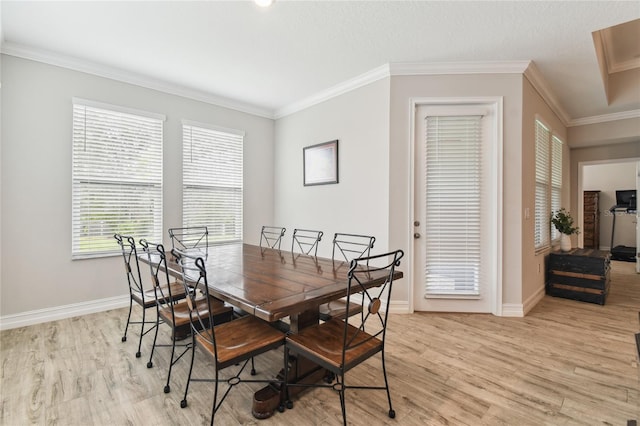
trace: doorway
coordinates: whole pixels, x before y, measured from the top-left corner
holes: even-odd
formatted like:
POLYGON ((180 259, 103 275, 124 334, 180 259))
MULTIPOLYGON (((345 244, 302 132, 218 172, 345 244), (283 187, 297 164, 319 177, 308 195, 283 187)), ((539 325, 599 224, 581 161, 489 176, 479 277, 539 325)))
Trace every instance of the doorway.
MULTIPOLYGON (((578 163, 578 222, 582 228, 585 220, 584 201, 584 191, 595 190, 599 191, 600 233, 600 244, 597 248, 607 251, 611 250, 611 245, 619 245, 640 247, 640 230, 638 230, 638 218, 637 211, 631 213, 611 212, 610 208, 616 204, 616 191, 625 190, 640 189, 640 158, 635 158, 598 161, 588 161, 578 163), (615 215, 615 235, 613 225, 614 213, 615 215)), ((579 233, 578 238, 578 247, 584 247, 584 233, 579 233)), ((640 273, 640 260, 636 255, 636 268, 640 273)))
POLYGON ((502 108, 501 99, 431 99, 414 102, 413 187, 413 278, 413 309, 420 311, 501 313, 501 285, 499 272, 501 268, 502 190, 502 108))

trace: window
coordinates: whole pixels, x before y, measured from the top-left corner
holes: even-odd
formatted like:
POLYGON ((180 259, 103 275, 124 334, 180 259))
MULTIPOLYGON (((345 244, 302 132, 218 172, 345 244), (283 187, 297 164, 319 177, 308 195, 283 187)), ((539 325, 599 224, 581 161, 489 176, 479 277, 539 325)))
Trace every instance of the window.
POLYGON ((117 233, 158 241, 162 240, 162 149, 164 116, 73 98, 72 172, 72 259, 104 256, 118 253, 119 249, 113 235, 117 233))
POLYGON ((551 229, 550 218, 552 212, 560 209, 562 200, 562 158, 563 144, 561 140, 551 133, 550 128, 540 121, 536 119, 535 128, 535 174, 536 178, 535 201, 535 248, 540 249, 550 246, 552 240, 557 240, 560 236, 557 230, 551 229))
POLYGON ((241 241, 243 226, 243 146, 244 132, 196 123, 183 121, 183 227, 208 226, 209 242, 222 242, 241 241))

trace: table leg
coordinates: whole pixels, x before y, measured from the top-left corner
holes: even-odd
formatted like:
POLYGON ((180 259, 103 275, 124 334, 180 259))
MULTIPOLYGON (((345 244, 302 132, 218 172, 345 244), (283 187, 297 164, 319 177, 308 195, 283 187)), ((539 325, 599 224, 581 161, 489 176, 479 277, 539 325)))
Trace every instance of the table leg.
MULTIPOLYGON (((260 419, 264 419, 270 417, 279 406, 284 397, 279 385, 269 385, 257 391, 254 395, 252 410, 254 417, 260 419)), ((289 363, 289 375, 288 382, 293 383, 314 383, 323 379, 326 375, 326 371, 313 362, 302 357, 290 356, 289 363)), ((290 332, 297 333, 303 329, 319 322, 319 314, 317 310, 310 310, 290 317, 290 332)), ((296 395, 304 391, 307 388, 298 386, 289 388, 290 397, 296 395)), ((284 376, 284 372, 282 369, 278 375, 280 381, 284 376)))

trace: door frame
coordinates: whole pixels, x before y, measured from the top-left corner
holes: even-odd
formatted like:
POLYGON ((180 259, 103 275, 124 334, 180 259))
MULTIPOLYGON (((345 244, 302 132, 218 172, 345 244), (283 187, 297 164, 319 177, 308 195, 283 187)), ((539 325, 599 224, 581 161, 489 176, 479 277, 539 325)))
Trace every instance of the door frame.
POLYGON ((416 112, 419 107, 425 105, 446 105, 450 106, 461 105, 491 105, 495 108, 496 116, 495 128, 496 146, 495 160, 497 169, 495 185, 497 191, 496 204, 496 228, 497 234, 495 260, 495 280, 493 292, 494 298, 491 311, 493 315, 502 316, 502 299, 503 287, 502 283, 503 221, 503 153, 504 149, 503 126, 503 96, 476 96, 474 97, 416 97, 409 100, 410 133, 409 166, 408 174, 409 188, 409 227, 408 231, 409 253, 406 271, 409 283, 408 295, 409 305, 409 313, 413 313, 415 309, 415 284, 414 269, 415 261, 414 238, 414 229, 413 225, 415 212, 415 175, 416 140, 421 136, 416 134, 416 112))

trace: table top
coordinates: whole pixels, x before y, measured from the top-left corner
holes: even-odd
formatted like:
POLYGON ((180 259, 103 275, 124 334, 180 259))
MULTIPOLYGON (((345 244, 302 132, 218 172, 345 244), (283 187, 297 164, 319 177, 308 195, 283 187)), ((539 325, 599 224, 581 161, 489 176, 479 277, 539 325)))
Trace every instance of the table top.
MULTIPOLYGON (((210 294, 262 319, 272 322, 288 316, 316 309, 320 305, 346 296, 347 292, 349 264, 345 262, 299 254, 240 243, 211 246, 205 260, 210 294)), ((368 280, 365 284, 367 288, 378 286, 384 283, 388 271, 373 271, 368 276, 368 280)), ((167 256, 169 269, 173 276, 177 274, 177 265, 167 256)), ((394 279, 402 278, 402 272, 396 270, 394 279)))

